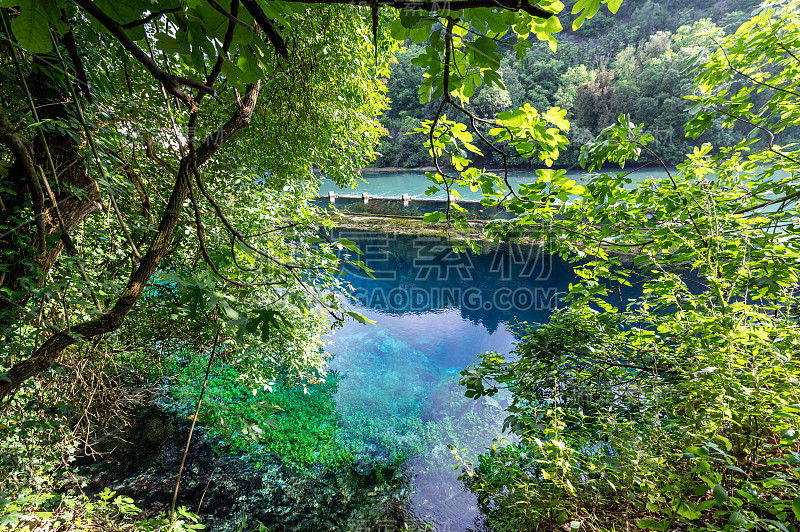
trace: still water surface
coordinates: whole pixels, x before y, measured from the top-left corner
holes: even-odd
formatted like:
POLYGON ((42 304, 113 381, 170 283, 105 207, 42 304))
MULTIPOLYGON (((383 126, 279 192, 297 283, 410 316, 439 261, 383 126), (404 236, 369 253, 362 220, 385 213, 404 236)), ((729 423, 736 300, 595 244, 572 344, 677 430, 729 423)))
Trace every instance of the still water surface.
POLYGON ((353 240, 366 254, 360 257, 374 270, 375 280, 355 268, 346 273, 355 309, 376 323, 364 325, 351 321, 331 336, 328 350, 334 357, 330 366, 344 375, 335 399, 342 418, 342 438, 364 446, 379 456, 400 450, 414 457, 408 462, 410 485, 404 501, 408 519, 427 523, 439 531, 483 530, 474 495, 463 490, 453 467, 457 462, 446 446, 453 444, 473 460, 500 433, 507 397, 476 401, 463 397, 463 390, 458 384, 459 372, 487 351, 509 353, 517 339, 520 322, 545 323, 574 278, 571 268, 562 260, 529 246, 501 245, 478 253, 454 254, 443 240, 438 238, 352 231, 337 235, 353 240))
MULTIPOLYGON (((417 170, 381 171, 375 171, 363 170, 361 176, 365 182, 360 182, 357 189, 345 188, 340 187, 327 178, 320 183, 319 196, 326 196, 330 190, 342 196, 359 195, 364 191, 375 197, 400 197, 404 194, 408 194, 412 197, 417 198, 446 199, 444 192, 440 192, 431 196, 425 196, 425 190, 433 184, 425 177, 425 172, 417 170)), ((634 184, 650 177, 659 179, 668 177, 665 171, 662 167, 652 166, 634 171, 632 167, 624 169, 631 172, 628 176, 634 184)), ((513 186, 536 181, 535 169, 509 170, 509 182, 513 186)), ((567 177, 579 183, 584 182, 589 174, 580 168, 567 171, 567 177)), ((468 200, 479 201, 482 197, 480 191, 473 192, 468 188, 458 188, 462 200, 468 200)), ((611 172, 616 170, 606 170, 611 172)))

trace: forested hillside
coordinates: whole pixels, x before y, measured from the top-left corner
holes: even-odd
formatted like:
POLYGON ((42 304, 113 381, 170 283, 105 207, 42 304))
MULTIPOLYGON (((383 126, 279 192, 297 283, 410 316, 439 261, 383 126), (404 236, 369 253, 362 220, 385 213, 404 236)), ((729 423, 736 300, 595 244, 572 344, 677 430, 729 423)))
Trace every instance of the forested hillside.
MULTIPOLYGON (((718 126, 696 139, 685 139, 683 127, 688 117, 686 95, 691 93, 694 76, 692 69, 706 49, 725 34, 732 33, 759 3, 753 0, 712 1, 708 0, 677 1, 625 0, 615 16, 602 10, 576 31, 571 31, 572 20, 578 15, 565 15, 556 51, 552 51, 546 43, 533 41, 524 59, 518 59, 510 41, 497 47, 503 57, 500 70, 505 90, 490 84, 480 87, 467 106, 479 116, 488 117, 529 103, 540 112, 556 105, 566 110, 570 121, 569 146, 554 165, 561 167, 576 166, 581 146, 592 139, 604 128, 613 124, 621 113, 629 113, 633 123, 642 123, 653 136, 662 158, 674 164, 695 147, 707 142, 717 145, 729 144, 748 132, 743 126, 732 130, 718 126)), ((418 92, 423 81, 422 68, 414 64, 414 59, 425 51, 425 42, 413 42, 413 34, 394 64, 387 86, 392 107, 380 119, 390 136, 383 139, 375 166, 392 167, 416 167, 430 164, 429 156, 418 135, 406 135, 435 113, 436 101, 420 106, 418 92)), ((495 152, 487 151, 475 163, 489 167, 503 166, 495 152)), ((537 165, 537 160, 518 157, 508 163, 519 166, 537 165)))

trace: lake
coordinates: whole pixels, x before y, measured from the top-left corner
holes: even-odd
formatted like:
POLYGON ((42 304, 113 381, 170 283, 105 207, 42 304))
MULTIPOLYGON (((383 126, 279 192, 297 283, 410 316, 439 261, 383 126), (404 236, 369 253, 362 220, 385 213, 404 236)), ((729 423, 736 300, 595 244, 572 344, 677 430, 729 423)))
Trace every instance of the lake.
MULTIPOLYGON (((420 170, 374 171, 362 170, 361 176, 365 182, 360 182, 357 188, 341 188, 329 179, 322 179, 318 195, 325 196, 331 191, 343 196, 360 196, 364 191, 375 197, 390 197, 399 198, 404 194, 408 194, 413 198, 447 199, 443 191, 431 196, 425 196, 425 190, 433 184, 425 177, 425 172, 420 170)), ((635 184, 649 177, 658 178, 667 178, 667 173, 662 167, 652 165, 646 168, 632 171, 637 166, 633 165, 625 170, 631 172, 629 176, 635 184)), ((536 177, 534 168, 521 170, 509 170, 509 182, 514 186, 535 181, 536 177)), ((482 197, 480 191, 474 192, 467 188, 457 188, 463 200, 479 201, 482 197)), ((567 176, 579 183, 585 182, 588 172, 578 168, 567 171, 567 176)))
POLYGON ((465 398, 458 383, 459 373, 486 351, 509 353, 517 340, 522 323, 545 323, 574 278, 569 264, 532 246, 502 244, 476 253, 455 254, 441 238, 341 230, 334 236, 350 238, 365 252, 361 258, 374 272, 374 280, 357 268, 348 268, 345 277, 356 310, 375 323, 365 325, 351 321, 331 335, 328 350, 333 356, 330 368, 343 374, 335 398, 342 425, 340 437, 354 449, 364 448, 380 457, 400 453, 407 458, 408 487, 403 498, 404 520, 431 525, 433 530, 453 532, 483 529, 474 494, 464 490, 454 467, 457 463, 446 445, 454 445, 472 460, 499 435, 508 397, 497 396, 477 401, 465 398))

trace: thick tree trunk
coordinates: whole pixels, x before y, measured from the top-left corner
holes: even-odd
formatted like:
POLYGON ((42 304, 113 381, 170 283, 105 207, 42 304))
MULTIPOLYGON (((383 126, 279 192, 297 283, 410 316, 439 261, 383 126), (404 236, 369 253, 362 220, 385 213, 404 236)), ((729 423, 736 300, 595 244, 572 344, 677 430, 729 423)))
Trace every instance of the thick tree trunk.
MULTIPOLYGON (((15 297, 6 294, 0 297, 0 328, 5 329, 17 316, 15 309, 25 306, 28 296, 20 280, 38 275, 41 282, 64 249, 61 239, 54 242, 49 238, 61 230, 46 185, 40 181, 42 168, 52 190, 64 227, 69 231, 93 212, 101 208, 99 187, 87 170, 75 139, 57 131, 47 130, 43 133, 58 176, 58 187, 49 165, 45 148, 38 135, 31 141, 15 130, 4 111, 0 111, 0 139, 16 156, 3 183, 15 193, 3 196, 6 212, 0 214, 0 224, 11 226, 0 240, 0 257, 13 257, 0 281, 0 287, 7 287, 15 297), (31 198, 36 211, 42 212, 32 223, 15 224, 11 220, 19 220, 31 198), (31 249, 21 244, 27 240, 35 242, 41 239, 46 244, 43 249, 31 249), (16 143, 22 143, 21 149, 11 148, 16 143)), ((35 77, 29 81, 33 99, 39 104, 39 119, 62 121, 70 118, 67 108, 69 98, 51 80, 35 77)))
MULTIPOLYGON (((162 258, 166 255, 184 202, 188 199, 192 174, 191 161, 188 155, 181 160, 180 168, 169 200, 161 219, 157 233, 138 266, 129 279, 127 286, 109 312, 96 319, 85 322, 51 336, 28 358, 15 364, 6 374, 8 380, 0 383, 0 401, 13 394, 25 380, 47 369, 67 347, 95 336, 113 331, 119 327, 143 291, 162 258)), ((225 141, 249 124, 258 98, 260 83, 256 83, 245 95, 242 106, 222 128, 208 136, 196 150, 195 165, 200 166, 216 153, 225 141)))

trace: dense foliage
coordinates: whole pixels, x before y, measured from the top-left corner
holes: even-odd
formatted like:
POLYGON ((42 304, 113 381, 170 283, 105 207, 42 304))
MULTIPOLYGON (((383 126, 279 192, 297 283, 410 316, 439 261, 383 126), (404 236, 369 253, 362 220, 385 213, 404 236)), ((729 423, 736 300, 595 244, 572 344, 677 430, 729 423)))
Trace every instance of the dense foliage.
MULTIPOLYGON (((498 446, 464 473, 499 527, 517 530, 567 523, 604 528, 634 521, 639 528, 653 530, 797 530, 800 514, 800 415, 797 302, 798 262, 797 146, 785 143, 787 130, 798 125, 796 93, 799 7, 796 1, 767 5, 698 63, 687 135, 696 138, 719 123, 729 127, 738 122, 749 127, 749 135, 732 146, 699 146, 667 178, 630 185, 624 174, 592 173, 584 186, 565 179, 562 171, 538 170, 539 182, 521 187, 506 205, 518 214, 516 220, 493 222, 492 232, 500 238, 521 227, 552 244, 574 262, 582 282, 570 287, 569 306, 554 315, 550 324, 528 330, 513 357, 491 353, 461 374, 469 395, 477 398, 507 387, 516 397, 505 422, 520 442, 498 446), (629 287, 640 287, 640 295, 626 301, 629 287)), ((622 114, 618 125, 607 128, 581 152, 584 163, 590 171, 607 161, 622 164, 657 152, 651 133, 622 114)))
MULTIPOLYGON (((384 109, 388 61, 397 45, 390 32, 445 34, 439 16, 463 18, 518 35, 522 44, 529 35, 554 42, 561 2, 507 6, 482 0, 433 12, 413 2, 399 16, 376 2, 372 8, 256 0, 132 2, 3 0, 0 97, 1 187, 0 296, 0 400, 3 404, 2 490, 13 498, 3 503, 3 526, 34 528, 62 519, 84 524, 94 509, 73 482, 70 461, 77 454, 100 455, 110 448, 99 443, 123 431, 133 410, 148 397, 160 368, 182 375, 169 361, 184 356, 208 361, 194 411, 200 411, 207 378, 215 364, 231 368, 240 384, 256 391, 318 383, 324 364, 322 332, 351 315, 327 289, 336 285, 339 262, 333 250, 354 247, 348 240, 330 241, 307 198, 317 189, 318 171, 342 184, 353 182, 353 169, 369 164, 381 130, 375 117, 384 109)), ((451 57, 452 33, 431 47, 428 85, 435 98, 457 80, 436 69, 438 53, 451 57)), ((231 417, 213 416, 221 429, 249 436, 261 434, 264 419, 236 412, 231 417)), ((462 36, 461 66, 481 61, 485 40, 462 36)), ((117 507, 122 520, 136 513, 125 500, 104 494, 105 509, 117 507)), ((499 83, 491 63, 463 78, 473 86, 485 77, 499 83)), ((173 499, 169 527, 194 527, 173 499)), ((166 524, 164 516, 134 526, 156 528, 166 524)), ((104 510, 98 524, 113 527, 113 516, 104 510)))
MULTIPOLYGON (((350 244, 329 241, 320 229, 324 224, 306 200, 317 191, 317 169, 345 184, 352 180, 351 169, 369 163, 380 132, 375 116, 386 106, 381 83, 394 44, 380 36, 373 40, 368 13, 341 6, 288 6, 281 15, 286 37, 281 37, 261 8, 253 2, 163 2, 156 11, 150 2, 27 2, 3 1, 0 58, 0 138, 3 144, 0 171, 0 273, 0 396, 3 400, 1 483, 4 495, 2 527, 35 528, 40 522, 92 520, 113 528, 114 507, 95 515, 81 494, 69 463, 76 454, 102 456, 125 430, 137 406, 152 399, 149 387, 164 376, 156 372, 180 356, 202 357, 215 343, 225 356, 208 362, 228 368, 247 389, 266 389, 278 380, 288 386, 318 382, 325 361, 321 337, 345 312, 325 290, 335 285, 339 263, 332 250, 350 244)), ((232 430, 249 434, 255 429, 251 418, 237 417, 232 430)), ((165 522, 189 522, 175 512, 165 522)), ((140 526, 158 528, 164 520, 140 526)))
MULTIPOLYGON (((653 136, 661 158, 671 165, 679 163, 685 154, 706 142, 719 146, 733 143, 748 130, 741 123, 730 130, 717 124, 698 138, 686 138, 683 132, 687 106, 683 96, 691 93, 694 75, 690 67, 698 61, 697 55, 714 47, 725 32, 732 33, 747 17, 758 2, 730 2, 723 11, 707 2, 661 2, 626 0, 614 18, 601 12, 577 31, 565 31, 554 52, 544 44, 534 45, 523 59, 517 58, 511 46, 499 46, 502 87, 488 85, 478 88, 466 107, 484 119, 529 103, 542 113, 553 105, 565 109, 571 124, 568 145, 555 163, 559 167, 576 167, 582 145, 594 138, 602 129, 615 123, 618 115, 626 112, 634 123, 642 123, 653 136)), ((398 56, 387 85, 391 105, 380 121, 390 134, 381 143, 375 166, 400 167, 421 167, 430 165, 429 155, 421 144, 419 135, 408 135, 435 113, 435 103, 419 104, 417 94, 422 82, 422 68, 415 65, 415 59, 424 52, 425 43, 411 42, 398 56)), ((493 150, 486 150, 481 156, 473 156, 476 164, 492 168, 502 167, 502 158, 493 150)), ((515 156, 508 163, 517 166, 538 165, 541 161, 515 156)))
MULTIPOLYGON (((705 3, 674 17, 678 3, 578 0, 560 20, 561 1, 458 0, 447 5, 380 0, 367 7, 258 0, 134 2, 3 0, 0 58, 0 330, 0 398, 3 402, 0 527, 26 529, 55 524, 141 530, 198 528, 197 517, 178 507, 167 515, 139 517, 134 501, 107 491, 92 503, 74 483, 71 459, 105 453, 138 405, 152 399, 154 382, 172 385, 160 398, 240 451, 283 454, 288 464, 346 463, 358 447, 335 441, 337 422, 329 395, 348 380, 322 382, 325 360, 321 334, 352 314, 331 293, 341 268, 335 249, 355 250, 352 242, 328 238, 321 217, 308 203, 321 174, 352 184, 354 169, 370 164, 379 141, 387 84, 396 104, 382 122, 399 140, 384 147, 384 165, 425 160, 398 132, 421 132, 433 192, 462 184, 483 192, 485 204, 508 209, 514 218, 488 222, 486 235, 497 240, 539 239, 573 262, 583 282, 570 287, 569 304, 549 325, 528 330, 513 359, 490 353, 462 374, 470 397, 489 395, 506 386, 516 398, 506 423, 520 441, 499 445, 464 472, 496 526, 515 530, 591 519, 597 527, 675 528, 796 530, 800 516, 797 365, 798 153, 791 133, 798 125, 796 79, 800 78, 798 3, 786 1, 765 5, 746 23, 746 1, 725 15, 705 3), (632 186, 624 174, 594 173, 580 185, 560 170, 538 169, 535 182, 511 189, 506 169, 520 160, 547 166, 583 163, 591 172, 608 162, 623 165, 642 156, 663 166, 669 177, 632 186), (388 81, 390 56, 405 39, 425 47, 408 46, 388 81), (622 290, 636 284, 642 295, 625 303, 622 290), (685 107, 690 110, 686 142, 680 133, 685 107), (555 43, 564 20, 572 33, 555 43), (303 387, 316 384, 311 400, 303 400, 303 387)), ((445 211, 425 215, 428 221, 446 221, 455 246, 478 245, 457 236, 468 227, 464 209, 449 201, 445 211)), ((466 415, 435 426, 409 416, 427 442, 462 430, 477 418, 466 415)), ((391 446, 382 419, 355 414, 364 444, 391 446)), ((373 384, 391 390, 398 402, 379 405, 385 417, 414 409, 413 394, 399 382, 373 384)), ((419 440, 394 448, 395 460, 424 447, 419 440)))

